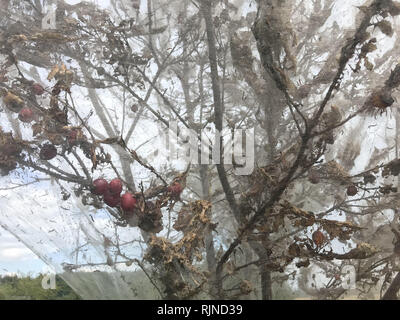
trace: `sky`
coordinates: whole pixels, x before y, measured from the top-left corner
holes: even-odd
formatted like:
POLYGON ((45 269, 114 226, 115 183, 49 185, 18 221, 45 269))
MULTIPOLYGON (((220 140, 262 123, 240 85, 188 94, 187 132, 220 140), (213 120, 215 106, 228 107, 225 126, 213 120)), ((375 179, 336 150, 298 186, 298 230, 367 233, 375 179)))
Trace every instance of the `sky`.
POLYGON ((22 275, 35 274, 45 271, 46 265, 23 244, 19 241, 11 234, 4 229, 0 227, 0 275, 7 275, 18 274, 22 275))

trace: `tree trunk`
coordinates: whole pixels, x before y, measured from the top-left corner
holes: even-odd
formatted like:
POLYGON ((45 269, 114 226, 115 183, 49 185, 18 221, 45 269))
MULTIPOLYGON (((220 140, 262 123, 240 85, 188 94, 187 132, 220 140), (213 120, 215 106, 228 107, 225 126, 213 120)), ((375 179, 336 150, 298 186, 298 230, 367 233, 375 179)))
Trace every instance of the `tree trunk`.
POLYGON ((263 300, 272 300, 272 281, 271 272, 267 270, 266 271, 262 265, 260 268, 261 282, 262 301, 263 300))
POLYGON ((394 279, 388 289, 384 295, 381 300, 398 300, 397 295, 397 294, 400 289, 400 272, 399 272, 394 279))
MULTIPOLYGON (((206 257, 208 270, 210 273, 210 277, 211 277, 209 293, 211 298, 216 297, 217 293, 215 285, 215 278, 216 264, 217 264, 214 245, 213 240, 212 230, 208 229, 205 234, 205 241, 206 257)), ((207 165, 200 165, 200 174, 202 186, 202 192, 204 200, 210 200, 209 187, 208 167, 207 165)))

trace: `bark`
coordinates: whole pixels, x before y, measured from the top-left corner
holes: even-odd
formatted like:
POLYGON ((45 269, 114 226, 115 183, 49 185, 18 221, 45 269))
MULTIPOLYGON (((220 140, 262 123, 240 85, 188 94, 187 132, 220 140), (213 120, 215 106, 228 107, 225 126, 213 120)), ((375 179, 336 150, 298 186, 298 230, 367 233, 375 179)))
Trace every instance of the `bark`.
MULTIPOLYGON (((324 98, 320 104, 315 114, 311 120, 307 120, 299 110, 295 109, 303 119, 305 123, 305 128, 304 133, 298 127, 301 141, 296 157, 286 175, 280 182, 271 192, 270 198, 257 211, 243 228, 241 228, 237 237, 225 252, 219 261, 217 268, 217 280, 221 273, 224 263, 226 263, 231 255, 242 242, 249 229, 252 230, 257 222, 264 216, 268 209, 272 208, 281 197, 299 168, 304 158, 307 154, 307 145, 312 137, 311 132, 317 125, 325 108, 332 97, 333 91, 339 88, 340 80, 349 61, 353 56, 357 46, 361 41, 366 29, 367 29, 373 16, 382 10, 382 2, 375 0, 370 6, 368 11, 357 30, 353 38, 349 38, 346 44, 343 48, 339 62, 339 67, 335 76, 324 98)), ((260 18, 260 14, 263 16, 259 6, 258 20, 253 30, 264 69, 267 71, 274 80, 278 89, 282 91, 287 99, 288 105, 295 106, 290 97, 288 78, 284 72, 276 66, 273 56, 271 45, 265 39, 265 33, 269 31, 268 26, 264 23, 264 19, 260 18)), ((206 21, 211 21, 211 8, 204 6, 203 9, 204 14, 210 16, 206 21)), ((208 32, 208 36, 213 36, 211 32, 208 32)), ((209 50, 214 49, 210 45, 209 50)), ((223 286, 219 283, 221 290, 223 286)))
MULTIPOLYGON (((108 121, 105 113, 101 105, 97 95, 96 90, 88 88, 89 97, 102 124, 106 131, 108 137, 112 137, 116 135, 114 130, 115 126, 113 122, 108 121)), ((115 146, 114 150, 116 151, 119 157, 124 175, 125 180, 127 181, 134 191, 134 181, 130 165, 133 162, 129 155, 126 154, 119 146, 115 146)), ((80 65, 85 79, 85 83, 90 82, 90 78, 86 67, 82 62, 80 65)))
MULTIPOLYGON (((215 278, 216 264, 217 264, 214 244, 213 239, 212 230, 208 229, 205 234, 205 245, 207 266, 210 273, 210 287, 209 292, 212 298, 217 295, 215 284, 215 278)), ((210 188, 208 172, 208 165, 200 165, 200 175, 202 186, 202 192, 204 200, 210 200, 210 191, 209 193, 210 188)))
MULTIPOLYGON (((382 300, 398 300, 397 293, 399 292, 400 288, 400 272, 399 272, 394 279, 384 295, 383 294, 382 300)), ((396 116, 396 132, 397 132, 395 140, 396 144, 396 158, 400 157, 399 156, 399 141, 398 136, 400 129, 400 111, 398 110, 397 109, 396 116)), ((397 185, 400 186, 400 177, 398 177, 397 185)))
MULTIPOLYGON (((223 108, 221 98, 221 91, 219 81, 215 32, 212 17, 211 2, 207 1, 204 1, 201 6, 201 10, 205 21, 209 58, 211 73, 212 87, 214 106, 215 123, 216 129, 220 132, 222 132, 223 120, 223 108)), ((221 151, 220 160, 220 164, 217 165, 218 176, 230 208, 234 216, 238 223, 242 220, 240 211, 235 199, 234 194, 229 182, 223 163, 222 155, 221 151)), ((216 288, 219 298, 223 298, 222 270, 223 264, 227 261, 221 261, 217 264, 216 271, 216 288)), ((266 251, 261 244, 251 241, 250 244, 260 258, 266 256, 266 251)), ((220 140, 220 145, 223 145, 222 136, 220 140)))
POLYGON ((394 279, 384 295, 381 300, 398 300, 398 299, 397 295, 400 289, 400 272, 399 272, 394 279))
POLYGON ((260 267, 261 281, 261 286, 262 296, 262 300, 272 300, 272 281, 271 272, 267 270, 265 270, 263 266, 260 267))

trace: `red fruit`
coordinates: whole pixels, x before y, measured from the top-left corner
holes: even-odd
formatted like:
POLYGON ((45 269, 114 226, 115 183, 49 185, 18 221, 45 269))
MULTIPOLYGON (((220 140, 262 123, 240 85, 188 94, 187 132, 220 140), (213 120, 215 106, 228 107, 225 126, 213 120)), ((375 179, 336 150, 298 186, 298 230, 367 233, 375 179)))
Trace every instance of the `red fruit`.
POLYGON ((312 235, 312 238, 314 242, 317 246, 321 246, 325 241, 325 237, 323 233, 320 231, 319 230, 315 231, 312 235))
POLYGON ((30 123, 33 119, 34 118, 34 114, 32 110, 32 109, 26 107, 22 109, 21 110, 18 116, 19 120, 26 123, 30 123))
POLYGON ((347 195, 349 196, 353 196, 357 195, 358 191, 357 187, 353 185, 351 187, 350 185, 347 189, 347 195))
POLYGON ((32 85, 32 90, 35 95, 41 95, 45 92, 43 87, 40 84, 36 83, 32 85))
POLYGON ((93 183, 92 192, 97 195, 104 195, 106 192, 108 188, 108 182, 104 179, 97 179, 93 181, 93 183))
POLYGON ((109 190, 111 194, 116 195, 120 195, 121 191, 122 193, 122 188, 123 188, 121 180, 117 179, 113 179, 109 184, 109 190))
POLYGON ((136 206, 137 200, 133 196, 131 193, 128 192, 121 196, 121 206, 124 211, 132 211, 136 206))
POLYGON ((178 196, 182 193, 183 189, 180 183, 176 182, 173 183, 173 184, 169 186, 167 190, 171 193, 172 196, 178 196))
POLYGON ((116 196, 115 194, 111 194, 109 190, 106 190, 105 194, 104 195, 104 201, 108 206, 113 207, 117 207, 120 203, 121 199, 118 193, 116 196))
POLYGON ((50 160, 54 158, 57 154, 57 149, 51 144, 47 144, 43 145, 40 151, 39 157, 43 160, 50 160))

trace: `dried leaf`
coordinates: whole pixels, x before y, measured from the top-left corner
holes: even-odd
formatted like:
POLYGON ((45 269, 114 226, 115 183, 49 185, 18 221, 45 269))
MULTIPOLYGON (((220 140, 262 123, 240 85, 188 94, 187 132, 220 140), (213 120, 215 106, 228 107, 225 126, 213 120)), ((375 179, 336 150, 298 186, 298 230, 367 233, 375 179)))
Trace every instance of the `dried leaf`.
POLYGON ((383 20, 379 22, 375 25, 381 30, 381 32, 390 37, 392 37, 394 32, 392 26, 390 22, 386 20, 383 20))
POLYGON ((47 80, 50 80, 48 81, 52 80, 59 71, 60 69, 58 65, 57 65, 53 67, 47 78, 47 80))

